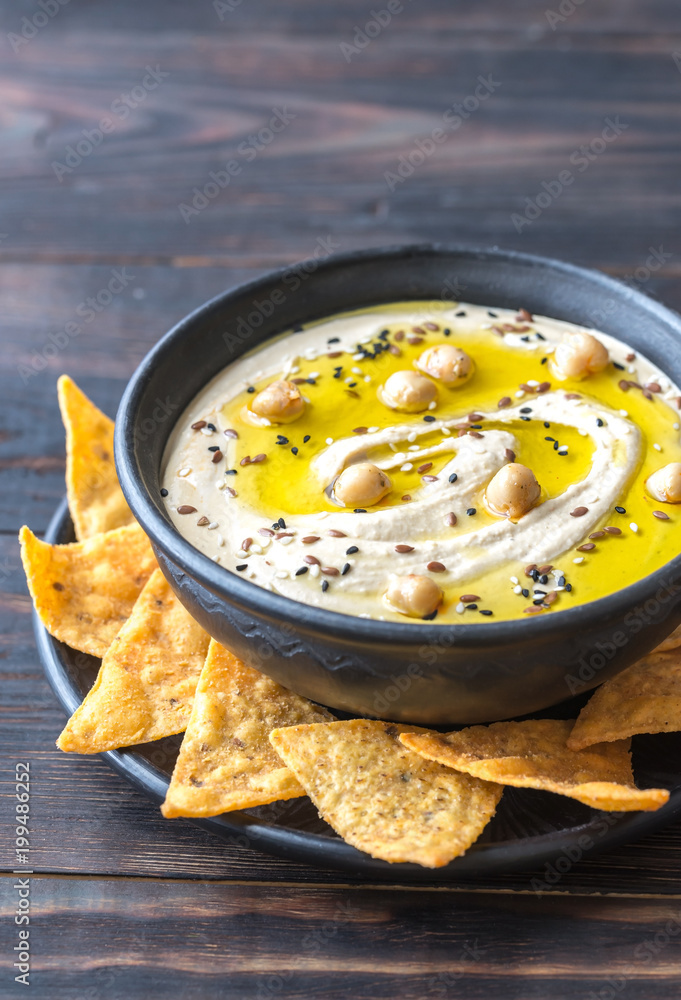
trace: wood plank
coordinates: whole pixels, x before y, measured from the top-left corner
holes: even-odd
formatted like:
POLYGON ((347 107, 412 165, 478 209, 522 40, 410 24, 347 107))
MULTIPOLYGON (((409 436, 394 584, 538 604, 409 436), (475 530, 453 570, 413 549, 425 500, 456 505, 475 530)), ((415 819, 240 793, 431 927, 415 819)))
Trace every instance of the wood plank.
MULTIPOLYGON (((425 997, 507 998, 552 997, 562 1000, 578 1000, 595 995, 667 1000, 677 997, 681 960, 681 905, 679 900, 644 900, 556 898, 549 901, 478 893, 433 893, 378 890, 142 882, 125 880, 33 878, 30 887, 31 914, 32 997, 48 1000, 78 996, 142 998, 185 997, 286 998, 425 997)), ((0 912, 10 917, 17 903, 12 877, 0 879, 0 912)), ((11 950, 2 949, 2 972, 8 976, 11 950)))

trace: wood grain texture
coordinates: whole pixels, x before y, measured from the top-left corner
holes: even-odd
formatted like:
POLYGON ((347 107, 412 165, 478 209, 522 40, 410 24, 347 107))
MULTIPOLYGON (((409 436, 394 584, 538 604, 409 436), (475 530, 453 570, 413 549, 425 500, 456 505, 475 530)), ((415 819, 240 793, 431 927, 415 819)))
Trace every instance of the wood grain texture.
MULTIPOLYGON (((414 891, 225 885, 95 879, 33 878, 31 888, 32 912, 36 915, 31 995, 41 999, 118 1000, 127 997, 237 998, 321 997, 345 1000, 349 997, 422 998, 554 997, 558 1000, 583 1000, 615 983, 623 996, 646 1000, 652 995, 663 1000, 677 998, 681 956, 681 900, 640 899, 634 908, 627 899, 556 897, 547 902, 524 896, 414 891), (79 942, 74 952, 64 947, 65 939, 79 942)), ((10 879, 0 879, 0 914, 10 915, 15 904, 10 879)), ((0 971, 7 972, 7 952, 0 957, 0 971)))
MULTIPOLYGON (((32 767, 32 863, 43 876, 32 881, 33 996, 50 1000, 135 1000, 172 996, 191 998, 434 997, 581 1000, 588 997, 678 997, 681 963, 675 920, 681 917, 681 823, 596 859, 579 861, 538 895, 547 872, 512 874, 435 889, 379 887, 221 842, 186 821, 163 821, 158 810, 97 759, 65 756, 53 746, 64 719, 38 664, 15 534, 23 520, 42 533, 63 491, 64 447, 56 400, 56 376, 66 370, 112 416, 127 379, 149 347, 192 307, 237 282, 310 255, 322 239, 339 251, 391 243, 438 240, 518 248, 603 268, 681 310, 678 173, 680 155, 681 23, 677 0, 589 0, 551 27, 546 0, 408 2, 370 45, 346 58, 342 52, 372 15, 367 1, 243 0, 219 17, 211 1, 69 3, 25 44, 11 43, 37 5, 0 0, 0 219, 0 852, 0 871, 12 865, 13 764, 27 758, 32 767), (389 187, 384 176, 439 126, 446 110, 472 93, 480 76, 495 80, 494 91, 411 175, 389 187), (242 169, 196 214, 182 216, 180 207, 232 158, 242 169), (108 115, 112 130, 59 181, 53 165, 108 115), (580 172, 569 157, 618 116, 628 127, 580 172), (512 221, 566 168, 575 176, 530 225, 512 221), (150 66, 168 74, 124 115, 111 106, 143 82, 150 66), (277 109, 296 116, 253 156, 246 151, 277 109), (106 290, 115 270, 124 270, 123 288, 88 319, 86 299, 106 290), (646 267, 652 247, 664 256, 661 266, 646 267), (81 332, 63 337, 66 324, 76 322, 81 332)), ((0 877, 0 913, 11 917, 16 895, 12 876, 0 877)), ((15 993, 7 947, 0 950, 0 997, 15 993)))

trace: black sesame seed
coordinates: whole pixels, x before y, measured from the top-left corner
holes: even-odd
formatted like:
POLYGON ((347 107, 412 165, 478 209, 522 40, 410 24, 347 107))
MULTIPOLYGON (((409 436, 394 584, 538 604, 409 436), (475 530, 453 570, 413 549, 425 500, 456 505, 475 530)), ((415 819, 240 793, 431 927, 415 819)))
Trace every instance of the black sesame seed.
POLYGON ((225 475, 236 475, 238 470, 234 469, 228 469, 230 470, 225 470, 225 475))
POLYGON ((480 614, 487 616, 492 616, 493 614, 494 613, 490 610, 486 609, 480 609, 480 614))
POLYGON ((561 587, 565 587, 566 580, 564 576, 561 576, 557 581, 557 586, 561 587))
POLYGON ((443 330, 444 336, 449 337, 451 334, 451 329, 447 328, 443 330))
POLYGON ((341 575, 345 575, 350 571, 351 567, 350 563, 345 563, 341 570, 341 575))
POLYGON ((332 343, 337 343, 341 340, 340 339, 339 337, 335 337, 327 339, 327 343, 331 344, 332 343))
POLYGON ((354 511, 356 513, 365 513, 367 512, 366 509, 360 508, 355 508, 354 511))
POLYGON ((437 419, 433 416, 431 415, 427 415, 423 417, 424 421, 429 423, 433 422, 437 419))
POLYGON ((216 431, 216 426, 211 423, 207 423, 207 429, 214 432, 216 431))
POLYGON ((289 439, 282 435, 278 435, 277 438, 276 443, 279 445, 285 445, 289 443, 289 439))
POLYGON ((167 497, 168 495, 168 490, 164 488, 161 488, 160 493, 162 497, 167 497))
POLYGON ((572 590, 572 585, 570 584, 566 584, 565 589, 567 592, 571 592, 572 590))
POLYGON ((520 418, 523 421, 527 422, 531 421, 532 418, 529 416, 525 415, 521 415, 520 418))
POLYGON ((547 363, 548 359, 546 356, 542 358, 540 363, 543 365, 547 363))
POLYGON ((543 604, 543 598, 541 597, 532 602, 534 606, 537 606, 543 604))
POLYGON ((545 440, 551 442, 555 442, 555 440, 553 437, 549 436, 545 436, 545 440))
POLYGON ((532 412, 532 408, 530 407, 522 407, 519 412, 523 414, 528 414, 532 412))
POLYGON ((255 392, 255 387, 251 386, 249 386, 246 391, 251 394, 255 392))
POLYGON ((533 594, 535 597, 540 596, 542 597, 546 596, 546 591, 539 588, 533 588, 533 594))
POLYGON ((602 427, 604 425, 604 421, 600 418, 597 418, 597 425, 598 427, 602 427))
POLYGON ((220 450, 219 446, 211 446, 207 449, 211 452, 216 452, 220 450))
POLYGON ((308 572, 308 567, 309 566, 305 565, 300 567, 295 571, 295 576, 299 576, 303 575, 308 572))
POLYGON ((235 567, 236 571, 240 572, 246 570, 248 564, 240 564, 235 567))
POLYGON ((553 445, 553 450, 556 451, 558 450, 559 446, 559 442, 557 441, 555 441, 553 445))
POLYGON ((529 342, 530 338, 526 335, 521 337, 521 341, 528 342, 529 342))
POLYGON ((493 318, 498 318, 498 314, 490 310, 488 310, 488 315, 493 318))
POLYGON ((535 583, 537 583, 539 579, 539 574, 537 570, 533 569, 529 574, 535 583))
POLYGON ((619 363, 615 362, 613 362, 613 367, 618 370, 623 371, 625 370, 625 366, 619 363))
POLYGON ((303 439, 303 443, 307 443, 310 439, 310 435, 305 435, 303 439))
POLYGON ((546 421, 544 423, 544 427, 548 429, 551 425, 550 426, 550 422, 546 421))
POLYGON ((358 547, 354 545, 351 545, 346 551, 346 555, 351 555, 359 551, 358 547))
POLYGON ((378 336, 383 339, 384 339, 388 336, 390 331, 387 329, 385 329, 380 332, 378 336))
POLYGON ((458 317, 463 317, 467 315, 466 311, 460 311, 455 314, 458 317))
POLYGON ((537 331, 536 334, 537 339, 542 340, 540 341, 544 341, 547 339, 541 333, 537 331))
POLYGON ((293 455, 297 455, 298 453, 298 449, 297 447, 293 447, 292 446, 291 451, 293 455))
POLYGON ((544 585, 548 584, 549 577, 548 579, 548 575, 545 574, 539 577, 539 582, 544 585))
POLYGON ((476 603, 472 603, 465 606, 465 610, 470 611, 478 610, 478 606, 476 603))
POLYGON ((347 384, 349 388, 353 388, 357 386, 357 383, 355 382, 351 382, 347 384))
POLYGON ((525 588, 523 588, 521 592, 523 597, 527 599, 529 596, 529 590, 525 588))
POLYGON ((476 508, 472 507, 466 510, 466 512, 468 516, 472 516, 476 514, 476 508))
POLYGON ((624 507, 620 506, 615 506, 615 511, 621 514, 625 514, 626 513, 626 509, 624 507))
POLYGON ((458 478, 458 474, 454 473, 452 473, 449 477, 449 482, 452 483, 456 482, 458 478))
POLYGON ((329 583, 326 579, 322 581, 321 588, 322 592, 326 592, 329 587, 329 583))
POLYGON ((339 370, 335 372, 333 376, 334 379, 340 379, 341 375, 341 371, 339 370))
POLYGON ((476 424, 471 424, 469 429, 480 430, 482 429, 482 425, 476 424))

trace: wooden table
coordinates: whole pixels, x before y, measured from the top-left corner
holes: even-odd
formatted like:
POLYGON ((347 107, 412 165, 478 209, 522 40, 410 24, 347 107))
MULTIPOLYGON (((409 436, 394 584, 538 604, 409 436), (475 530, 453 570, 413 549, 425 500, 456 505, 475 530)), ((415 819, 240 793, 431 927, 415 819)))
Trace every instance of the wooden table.
POLYGON ((677 0, 538 2, 419 0, 388 1, 232 0, 216 3, 48 0, 45 7, 2 0, 2 101, 0 435, 0 588, 2 910, 0 998, 22 995, 11 965, 17 937, 14 862, 14 765, 31 762, 31 997, 36 998, 379 998, 673 998, 681 991, 681 824, 598 859, 579 861, 543 895, 532 890, 533 873, 486 878, 441 889, 374 885, 225 845, 185 821, 169 821, 96 758, 60 755, 53 744, 64 720, 38 664, 15 532, 24 521, 41 533, 64 490, 64 448, 55 395, 56 375, 67 371, 112 415, 127 379, 146 351, 171 324, 211 295, 275 265, 308 257, 321 242, 330 250, 434 240, 516 247, 604 269, 680 309, 681 22, 677 0), (445 139, 409 174, 409 154, 440 127, 445 139), (224 183, 228 160, 240 167, 224 183))

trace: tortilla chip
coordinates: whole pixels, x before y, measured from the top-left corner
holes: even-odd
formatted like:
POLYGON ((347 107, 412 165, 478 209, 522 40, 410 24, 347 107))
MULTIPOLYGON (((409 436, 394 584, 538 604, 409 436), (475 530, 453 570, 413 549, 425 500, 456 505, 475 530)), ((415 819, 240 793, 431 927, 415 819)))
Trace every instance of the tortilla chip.
POLYGON ((655 810, 667 802, 670 793, 665 789, 638 790, 634 785, 628 739, 577 752, 565 747, 573 724, 570 720, 543 720, 501 722, 486 726, 475 726, 444 735, 408 733, 400 738, 404 744, 426 757, 480 778, 514 786, 550 791, 575 799, 596 809, 614 811, 655 810))
POLYGON ((30 593, 40 620, 50 634, 77 650, 97 656, 103 656, 122 625, 130 615, 137 597, 157 565, 149 541, 137 523, 80 542, 63 545, 51 545, 39 540, 25 525, 20 532, 21 554, 30 593))
POLYGON ((658 653, 664 652, 678 648, 681 644, 681 626, 679 626, 660 644, 656 648, 653 652, 658 653))
POLYGON ((210 816, 304 795, 304 791, 270 746, 268 736, 272 729, 302 722, 322 722, 333 718, 328 712, 281 686, 266 676, 247 666, 224 647, 212 640, 197 688, 194 706, 162 810, 167 818, 182 816, 210 816))
POLYGON ((206 658, 210 637, 191 617, 174 594, 161 571, 156 569, 137 599, 131 614, 105 654, 95 683, 83 702, 69 720, 56 745, 65 752, 94 753, 152 741, 185 731, 189 720, 197 682, 206 658))
POLYGON ((113 459, 114 422, 97 408, 68 376, 62 375, 58 381, 58 398, 66 433, 66 484, 69 508, 77 540, 84 540, 100 533, 133 523, 134 519, 120 488, 113 459))
POLYGON ((502 786, 462 775, 426 760, 404 747, 399 741, 399 733, 414 731, 413 727, 378 721, 360 719, 323 725, 304 725, 275 730, 270 736, 271 743, 299 780, 323 817, 346 842, 374 857, 390 862, 413 862, 429 868, 441 867, 462 854, 475 842, 493 815, 503 792, 502 786))
POLYGON ((582 710, 568 739, 568 746, 577 751, 595 743, 610 742, 641 733, 675 732, 681 730, 681 649, 660 653, 655 651, 606 682, 597 690, 582 710))

